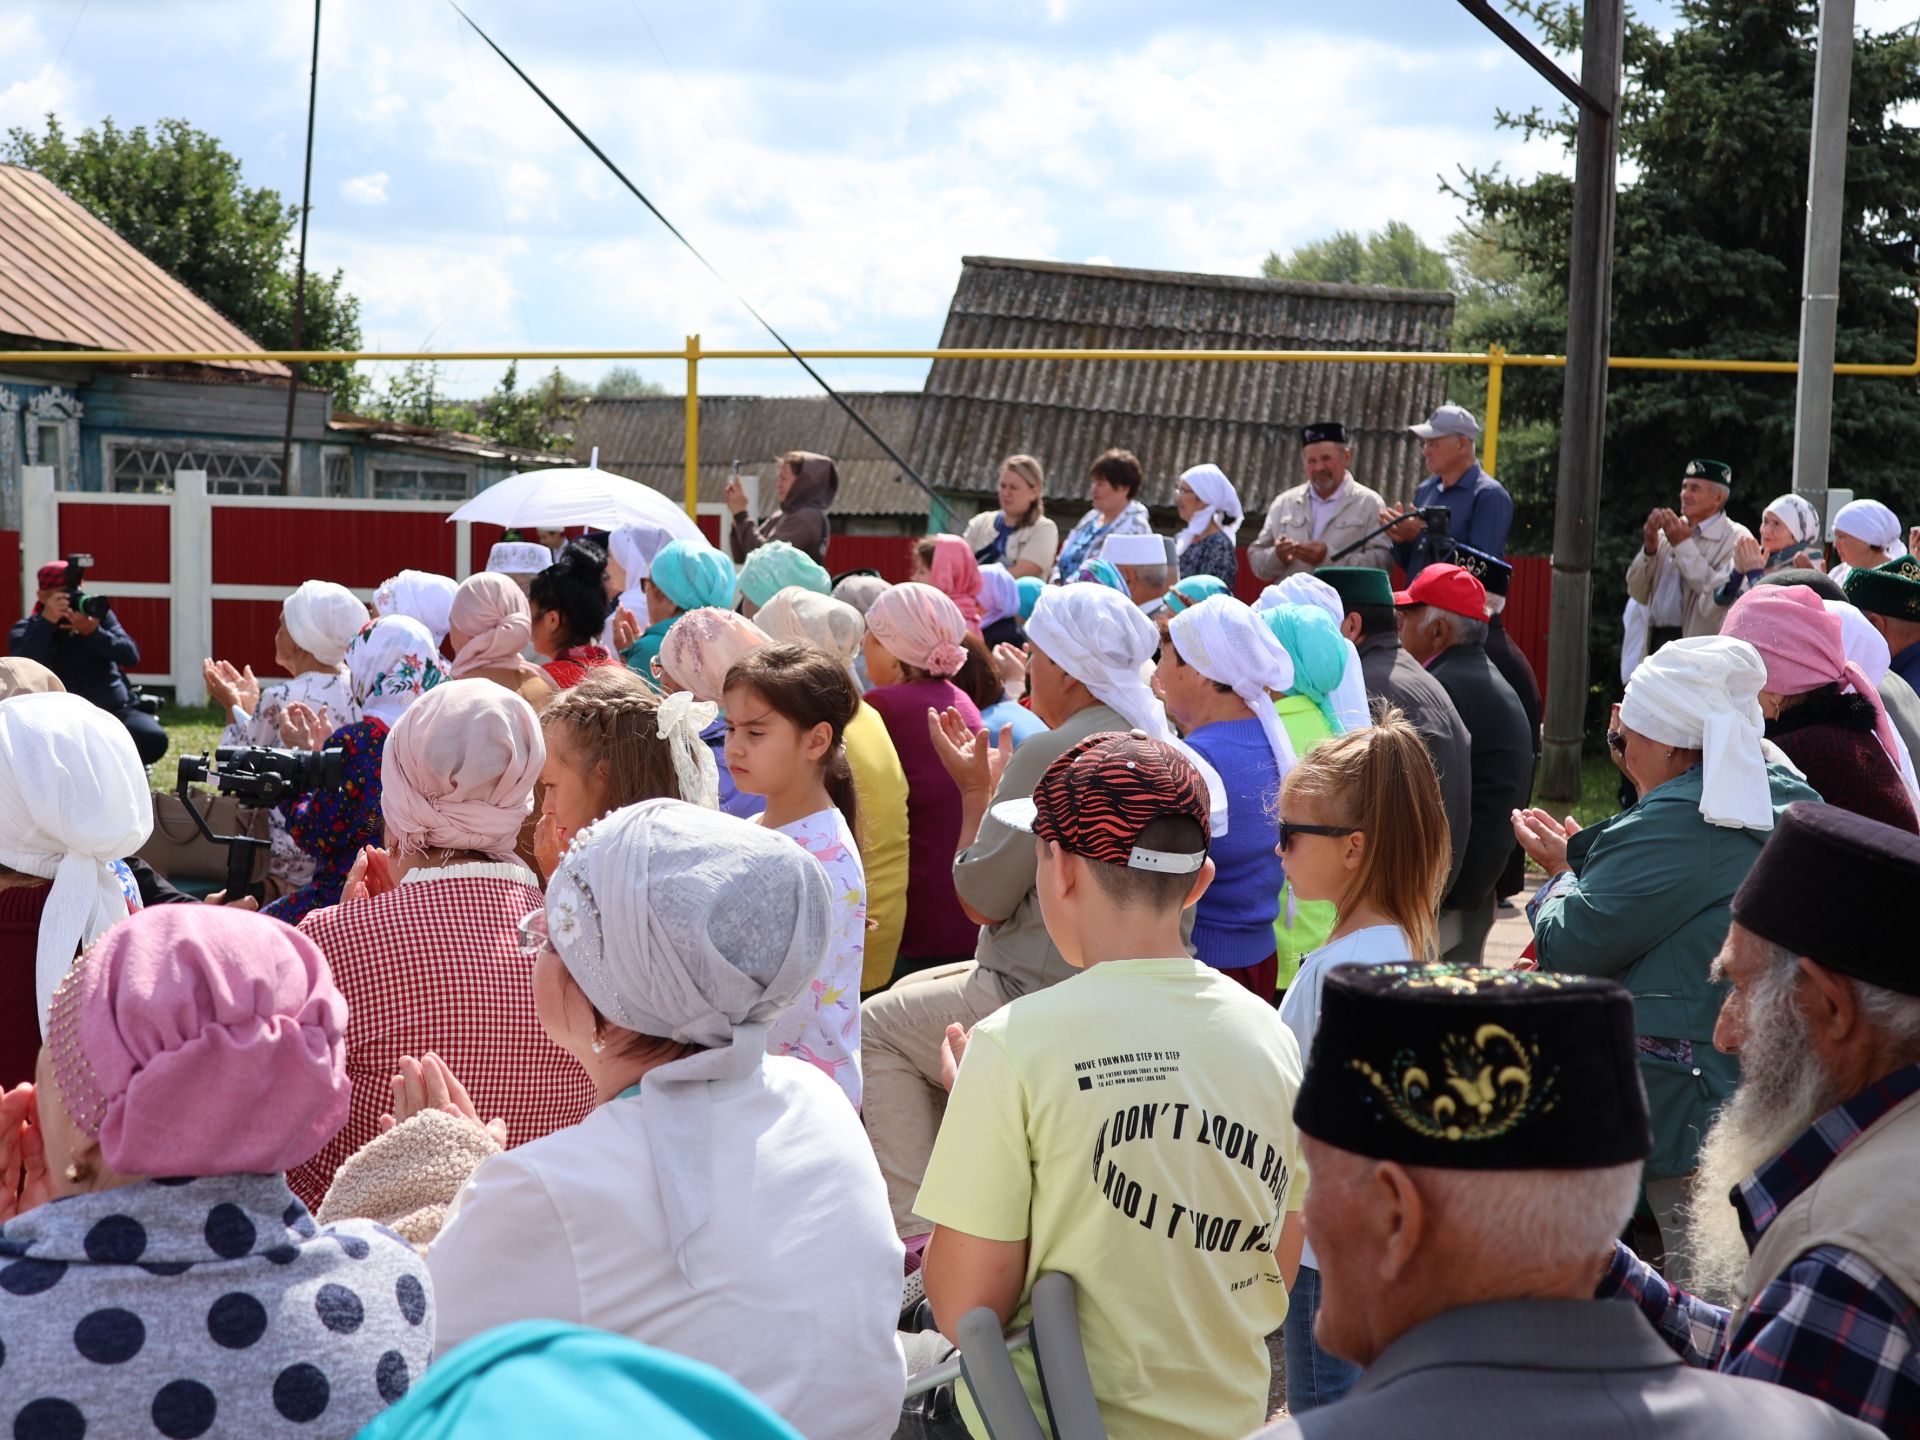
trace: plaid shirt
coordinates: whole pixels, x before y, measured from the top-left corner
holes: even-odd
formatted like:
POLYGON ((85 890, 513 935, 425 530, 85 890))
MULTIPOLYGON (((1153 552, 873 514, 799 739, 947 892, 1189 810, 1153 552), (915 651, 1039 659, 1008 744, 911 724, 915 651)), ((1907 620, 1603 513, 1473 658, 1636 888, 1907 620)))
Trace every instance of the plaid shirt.
POLYGON ((482 1118, 505 1118, 511 1144, 522 1144, 584 1119, 593 1104, 592 1085, 578 1063, 548 1038, 535 1014, 531 959, 519 951, 516 927, 522 916, 544 904, 534 876, 517 865, 477 863, 413 872, 390 893, 311 912, 299 927, 321 947, 348 1007, 346 1068, 351 1087, 350 1115, 343 1129, 314 1158, 289 1173, 289 1185, 316 1210, 341 1162, 377 1135, 379 1116, 392 1110, 390 1080, 402 1055, 438 1054, 468 1090, 482 1118))
MULTIPOLYGON (((1780 1384, 1804 1392, 1895 1437, 1920 1437, 1920 1306, 1865 1259, 1838 1246, 1818 1246, 1798 1258, 1760 1293, 1736 1333, 1728 1335, 1730 1312, 1686 1293, 1667 1282, 1623 1245, 1617 1245, 1613 1264, 1597 1292, 1600 1297, 1623 1296, 1638 1304, 1665 1340, 1688 1364, 1780 1384)), ((1920 1088, 1920 1064, 1897 1071, 1822 1116, 1786 1149, 1737 1188, 1732 1197, 1750 1249, 1784 1208, 1807 1189, 1857 1137, 1920 1088)))

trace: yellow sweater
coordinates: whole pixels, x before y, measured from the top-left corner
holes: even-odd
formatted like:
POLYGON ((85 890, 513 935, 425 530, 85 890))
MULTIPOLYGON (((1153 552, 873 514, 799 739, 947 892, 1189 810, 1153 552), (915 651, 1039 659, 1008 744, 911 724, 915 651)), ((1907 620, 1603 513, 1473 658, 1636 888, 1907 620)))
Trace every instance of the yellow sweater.
POLYGON ((885 987, 891 979, 904 927, 908 873, 908 784, 896 751, 880 715, 863 702, 845 732, 844 741, 858 804, 857 835, 866 884, 869 927, 866 942, 861 987, 864 992, 885 987))

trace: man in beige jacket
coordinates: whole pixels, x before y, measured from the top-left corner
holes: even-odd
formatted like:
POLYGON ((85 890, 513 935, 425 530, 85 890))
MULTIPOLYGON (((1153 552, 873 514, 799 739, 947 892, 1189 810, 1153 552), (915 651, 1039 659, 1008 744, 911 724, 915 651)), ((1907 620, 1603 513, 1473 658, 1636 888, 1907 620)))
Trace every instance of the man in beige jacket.
POLYGON ((1696 459, 1686 462, 1680 493, 1681 513, 1659 506, 1650 512, 1643 528, 1644 545, 1625 574, 1628 594, 1650 610, 1648 654, 1672 639, 1718 634, 1727 608, 1715 598, 1731 572, 1735 549, 1742 539, 1752 539, 1752 533, 1723 514, 1731 489, 1732 469, 1721 461, 1696 459))
MULTIPOLYGON (((1297 573, 1310 572, 1378 526, 1384 502, 1376 491, 1359 484, 1349 471, 1353 452, 1343 423, 1334 421, 1310 424, 1301 429, 1302 459, 1308 481, 1281 493, 1270 506, 1264 526, 1247 553, 1253 573, 1269 582, 1297 573)), ((1350 555, 1332 563, 1390 569, 1392 545, 1385 534, 1378 534, 1350 555)))

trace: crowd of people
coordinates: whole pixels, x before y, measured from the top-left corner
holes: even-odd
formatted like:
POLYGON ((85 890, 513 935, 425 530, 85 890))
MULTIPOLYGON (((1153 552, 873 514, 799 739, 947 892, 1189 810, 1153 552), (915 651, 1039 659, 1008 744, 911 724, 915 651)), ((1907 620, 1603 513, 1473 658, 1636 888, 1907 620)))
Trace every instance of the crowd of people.
POLYGON ((1725 515, 1731 472, 1694 460, 1628 576, 1647 632, 1606 738, 1623 780, 1621 813, 1589 828, 1531 806, 1540 694, 1502 622, 1511 500, 1476 460, 1474 417, 1450 405, 1415 427, 1430 471, 1406 508, 1357 483, 1342 423, 1301 428, 1302 483, 1273 499, 1245 561, 1265 588, 1238 598, 1242 496, 1218 465, 1190 465, 1174 482, 1178 533, 1155 533, 1137 457, 1109 449, 1087 467, 1087 514, 1060 537, 1037 458, 1008 457, 995 510, 915 544, 909 579, 829 571, 833 460, 783 456, 775 512, 756 522, 736 486, 727 550, 638 527, 504 543, 465 581, 403 570, 366 603, 318 577, 284 599, 272 680, 208 656, 227 744, 338 751, 339 776, 277 806, 262 893, 186 896, 137 860, 154 818, 138 734, 30 657, 0 671, 0 1230, 0 1413, 16 1434, 454 1434, 479 1409, 573 1432, 850 1437, 1008 1434, 1007 1405, 1046 1415, 1081 1392, 1048 1365, 1084 1365, 1098 1427, 1114 1437, 1375 1436, 1501 1428, 1577 1435, 1920 1435, 1920 1251, 1900 1210, 1920 1165, 1920 994, 1890 896, 1920 877, 1912 670, 1920 667, 1920 572, 1876 508, 1842 510, 1844 589, 1820 572, 1819 520, 1783 496, 1754 538, 1725 515), (1073 1281, 1079 1346, 1014 1347, 1011 1388, 949 1373, 969 1314, 1027 1326, 1043 1276, 1073 1281), (1486 964, 1487 936, 1532 866, 1531 947, 1516 964, 1486 964), (1267 1426, 1278 1331, 1287 1414, 1267 1426))

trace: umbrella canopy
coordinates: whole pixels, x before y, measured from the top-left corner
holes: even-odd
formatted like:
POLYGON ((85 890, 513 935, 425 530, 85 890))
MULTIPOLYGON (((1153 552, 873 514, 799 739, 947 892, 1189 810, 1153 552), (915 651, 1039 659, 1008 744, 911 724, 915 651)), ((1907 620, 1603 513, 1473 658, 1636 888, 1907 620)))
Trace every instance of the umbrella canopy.
POLYGON ((595 467, 539 470, 517 474, 487 488, 451 514, 448 520, 485 523, 511 528, 561 528, 578 525, 610 530, 629 523, 667 531, 670 537, 707 542, 692 518, 664 494, 636 481, 595 467))

